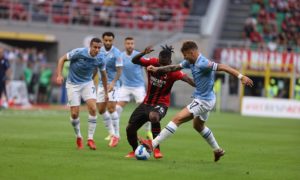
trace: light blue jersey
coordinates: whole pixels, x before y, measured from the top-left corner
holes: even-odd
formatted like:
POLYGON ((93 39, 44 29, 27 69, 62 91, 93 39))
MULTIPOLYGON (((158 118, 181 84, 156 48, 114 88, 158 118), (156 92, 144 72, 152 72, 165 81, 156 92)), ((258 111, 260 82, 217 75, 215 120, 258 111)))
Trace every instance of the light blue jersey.
POLYGON ((92 81, 92 78, 94 70, 98 67, 101 71, 105 70, 105 63, 103 57, 99 56, 93 57, 89 54, 89 49, 87 48, 76 48, 78 49, 74 49, 67 53, 67 59, 70 60, 69 75, 68 73, 67 81, 72 84, 82 84, 87 82, 92 81))
MULTIPOLYGON (((120 58, 121 52, 116 47, 112 46, 112 48, 108 51, 106 51, 104 46, 102 47, 101 47, 99 55, 104 57, 104 59, 106 66, 106 71, 108 79, 107 80, 108 84, 110 84, 115 77, 116 75, 117 70, 116 67, 121 67, 123 66, 123 62, 121 56, 120 58)), ((119 79, 118 82, 115 83, 115 86, 119 87, 120 85, 119 79)), ((99 86, 103 86, 102 81, 99 81, 99 86)), ((101 78, 101 76, 98 77, 101 78)))
POLYGON ((213 91, 214 82, 215 72, 217 69, 217 63, 215 63, 209 60, 205 57, 200 54, 195 64, 191 64, 186 60, 182 61, 180 64, 182 68, 187 68, 191 69, 191 70, 196 87, 196 88, 193 94, 193 98, 197 99, 206 100, 211 100, 215 99, 215 94, 213 91))
POLYGON ((144 71, 142 66, 135 64, 132 63, 132 59, 135 55, 139 54, 139 52, 135 50, 130 54, 132 55, 127 55, 126 51, 125 51, 121 53, 121 57, 123 61, 123 66, 121 79, 122 83, 122 86, 133 87, 143 87, 145 86, 144 77, 144 71))

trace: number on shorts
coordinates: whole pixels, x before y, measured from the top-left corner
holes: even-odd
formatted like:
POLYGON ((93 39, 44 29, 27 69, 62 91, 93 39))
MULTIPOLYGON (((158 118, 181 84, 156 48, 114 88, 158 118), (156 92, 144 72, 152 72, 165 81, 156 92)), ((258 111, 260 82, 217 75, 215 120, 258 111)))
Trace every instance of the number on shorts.
POLYGON ((92 92, 94 95, 96 88, 95 87, 92 87, 92 92))
POLYGON ((190 110, 191 109, 197 106, 198 105, 200 104, 196 101, 194 99, 190 106, 190 110))

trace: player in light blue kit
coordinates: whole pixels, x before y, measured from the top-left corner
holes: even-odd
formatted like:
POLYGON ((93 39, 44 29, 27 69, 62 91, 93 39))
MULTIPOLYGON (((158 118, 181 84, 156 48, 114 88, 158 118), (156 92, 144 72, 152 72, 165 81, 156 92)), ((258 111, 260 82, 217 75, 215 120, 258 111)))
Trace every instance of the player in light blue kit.
POLYGON ((106 65, 106 69, 108 80, 108 89, 109 95, 108 93, 109 99, 107 103, 104 98, 103 89, 104 85, 100 82, 99 82, 97 94, 97 107, 99 112, 103 117, 104 122, 107 129, 110 135, 105 139, 110 140, 109 145, 110 147, 114 147, 118 144, 120 136, 119 129, 119 118, 118 114, 116 110, 116 106, 118 99, 118 93, 120 85, 119 79, 121 75, 122 71, 123 62, 120 56, 120 52, 113 44, 114 39, 115 35, 111 32, 106 32, 102 34, 104 46, 100 50, 100 55, 104 56, 104 58, 106 65))
MULTIPOLYGON (((101 47, 101 40, 98 38, 93 38, 90 43, 90 48, 80 48, 74 49, 69 52, 63 56, 59 58, 57 68, 57 83, 61 85, 63 83, 64 79, 62 75, 62 71, 65 61, 70 60, 70 67, 68 76, 66 84, 68 100, 68 105, 70 106, 71 116, 70 120, 73 127, 75 131, 77 138, 77 148, 82 150, 83 146, 83 139, 80 130, 79 110, 80 108, 81 98, 86 102, 89 113, 88 120, 88 141, 87 145, 92 149, 95 150, 96 146, 93 139, 96 127, 96 121, 97 117, 96 112, 96 89, 94 85, 92 77, 95 72, 99 69, 101 73, 101 80, 105 87, 106 87, 107 83, 107 77, 105 69, 105 63, 103 58, 99 56, 99 52, 101 47)), ((108 100, 107 88, 104 88, 102 93, 105 95, 105 99, 108 100)))
MULTIPOLYGON (((141 52, 134 50, 135 43, 134 45, 134 38, 132 37, 126 37, 125 40, 124 44, 125 48, 125 51, 121 53, 121 57, 123 61, 123 66, 121 78, 122 84, 119 93, 119 100, 116 107, 119 117, 121 117, 121 113, 128 102, 130 101, 131 95, 135 98, 135 102, 139 104, 143 102, 144 99, 146 94, 144 76, 144 69, 142 66, 132 63, 132 58, 141 52)), ((146 129, 146 134, 149 139, 153 139, 152 133, 151 130, 151 124, 152 123, 148 122, 144 124, 145 131, 146 129)))
POLYGON ((154 67, 152 66, 146 69, 153 72, 163 73, 180 70, 184 68, 190 68, 196 85, 196 88, 193 95, 193 101, 179 112, 175 116, 167 125, 161 132, 153 141, 149 140, 142 140, 141 138, 141 143, 145 145, 150 151, 163 141, 175 133, 176 129, 183 123, 187 122, 193 119, 193 125, 195 130, 200 133, 212 148, 214 153, 214 162, 218 161, 226 152, 220 148, 212 132, 205 124, 208 118, 210 112, 213 108, 215 104, 216 99, 213 90, 215 71, 223 71, 228 73, 238 78, 244 85, 253 86, 253 81, 246 76, 242 75, 236 70, 226 65, 222 64, 218 64, 209 60, 201 54, 198 50, 197 44, 192 41, 187 41, 183 43, 181 50, 185 60, 179 64, 175 65, 171 65, 162 67, 154 67))

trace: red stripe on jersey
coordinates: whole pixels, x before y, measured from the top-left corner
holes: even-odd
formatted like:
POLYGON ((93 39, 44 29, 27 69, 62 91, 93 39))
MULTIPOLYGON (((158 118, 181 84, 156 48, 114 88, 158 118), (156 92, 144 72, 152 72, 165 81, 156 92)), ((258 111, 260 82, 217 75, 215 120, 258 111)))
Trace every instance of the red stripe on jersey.
MULTIPOLYGON (((148 80, 148 84, 147 93, 143 103, 145 104, 152 105, 162 104, 168 107, 169 107, 170 103, 170 96, 172 87, 175 81, 180 80, 186 75, 182 72, 180 71, 176 71, 174 72, 170 72, 163 75, 160 75, 156 73, 148 72, 147 71, 148 80)), ((146 67, 150 65, 157 66, 155 67, 159 66, 158 59, 156 58, 151 58, 148 60, 141 58, 141 65, 145 66, 146 67)))

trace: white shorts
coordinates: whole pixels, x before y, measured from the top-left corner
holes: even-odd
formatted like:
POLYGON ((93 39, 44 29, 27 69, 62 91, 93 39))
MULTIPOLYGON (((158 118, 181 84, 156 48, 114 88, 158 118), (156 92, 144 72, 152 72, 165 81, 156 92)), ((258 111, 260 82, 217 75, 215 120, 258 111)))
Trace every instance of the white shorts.
POLYGON ((80 106, 81 102, 81 98, 85 101, 89 99, 96 99, 96 89, 94 84, 93 81, 91 81, 86 83, 77 85, 76 84, 72 84, 68 82, 66 84, 67 93, 68 101, 68 106, 80 106))
MULTIPOLYGON (((110 92, 108 93, 109 101, 113 102, 117 102, 118 100, 118 96, 119 88, 114 87, 114 89, 110 92)), ((103 87, 99 87, 98 85, 97 94, 97 103, 100 103, 105 102, 105 96, 104 89, 103 87)))
POLYGON ((214 108, 215 104, 215 100, 206 101, 206 100, 193 99, 192 103, 190 103, 187 107, 189 111, 189 112, 193 114, 194 118, 196 117, 200 117, 201 120, 206 121, 208 119, 209 113, 214 108))
POLYGON ((120 88, 119 95, 119 101, 123 101, 128 102, 130 101, 130 95, 132 95, 133 96, 136 103, 142 103, 145 97, 146 93, 145 87, 144 86, 140 87, 133 87, 123 86, 120 88))

